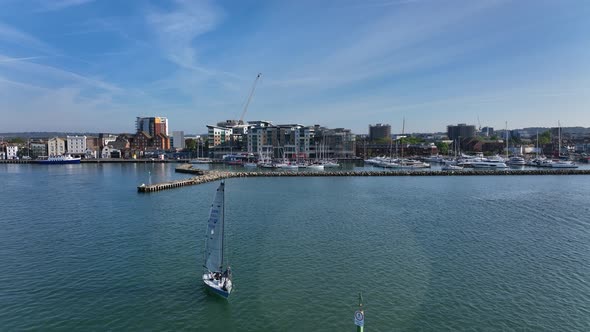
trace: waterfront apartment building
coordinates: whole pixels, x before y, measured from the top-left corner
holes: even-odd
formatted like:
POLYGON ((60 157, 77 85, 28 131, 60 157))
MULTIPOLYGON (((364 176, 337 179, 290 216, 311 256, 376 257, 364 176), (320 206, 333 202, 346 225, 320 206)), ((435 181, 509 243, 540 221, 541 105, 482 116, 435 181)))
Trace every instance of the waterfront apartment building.
POLYGON ((317 154, 321 154, 322 157, 329 158, 353 158, 355 155, 355 146, 356 136, 352 133, 350 129, 338 128, 331 129, 315 125, 314 130, 315 142, 318 143, 317 154))
POLYGON ((355 137, 349 129, 340 128, 330 129, 318 125, 312 126, 306 126, 299 124, 289 124, 273 125, 269 122, 263 121, 259 121, 250 127, 247 136, 248 153, 258 154, 262 153, 269 157, 295 159, 300 158, 304 159, 325 158, 349 158, 355 156, 355 137))
POLYGON ((67 141, 67 151, 69 154, 82 156, 86 154, 87 146, 87 137, 85 136, 68 136, 66 137, 67 141))
POLYGON ((159 134, 163 134, 168 136, 168 127, 169 125, 167 117, 136 117, 136 132, 140 132, 142 131, 153 137, 159 134))
POLYGON ((231 145, 231 137, 233 132, 232 128, 225 127, 212 125, 207 125, 208 131, 208 148, 214 148, 220 146, 227 145, 231 145))
POLYGON ((456 125, 451 125, 447 126, 447 133, 448 137, 452 140, 471 138, 476 136, 476 130, 474 125, 460 124, 456 125))
POLYGON ((10 159, 8 160, 14 159, 18 159, 18 146, 14 145, 7 145, 6 148, 6 159, 10 159))
POLYGON ((279 158, 285 157, 290 159, 305 158, 310 158, 312 152, 311 148, 313 144, 314 131, 314 127, 304 126, 300 124, 288 124, 274 125, 268 121, 255 121, 248 123, 251 125, 246 136, 248 153, 258 155, 263 154, 268 157, 279 158))
MULTIPOLYGON (((137 152, 136 155, 142 155, 146 151, 151 151, 166 150, 170 149, 170 141, 169 137, 161 133, 157 135, 153 136, 149 135, 146 131, 141 131, 132 136, 129 137, 128 141, 130 150, 137 152)), ((114 143, 110 144, 115 147, 114 143)), ((124 137, 120 137, 122 141, 124 137)))
POLYGON ((48 155, 47 148, 47 144, 43 143, 35 143, 31 142, 29 146, 30 150, 30 155, 33 159, 34 158, 44 157, 48 155))
POLYGON ((48 156, 55 156, 64 155, 66 152, 66 144, 64 139, 57 137, 55 137, 48 140, 48 156))
POLYGON ((391 126, 388 124, 383 124, 379 123, 375 125, 369 125, 369 140, 371 141, 375 141, 381 139, 386 139, 384 138, 390 139, 391 137, 391 126))
POLYGON ((173 131, 173 147, 176 149, 184 149, 185 147, 185 140, 184 131, 173 131))

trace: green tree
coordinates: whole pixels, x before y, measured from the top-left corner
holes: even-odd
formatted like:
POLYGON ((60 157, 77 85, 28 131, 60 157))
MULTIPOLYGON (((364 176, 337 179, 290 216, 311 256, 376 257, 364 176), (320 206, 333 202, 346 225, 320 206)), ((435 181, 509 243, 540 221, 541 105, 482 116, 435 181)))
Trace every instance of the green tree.
POLYGON ((185 150, 192 151, 196 150, 197 144, 196 140, 192 139, 186 139, 185 142, 185 150))
POLYGON ((8 143, 17 144, 23 144, 25 143, 25 139, 24 139, 20 137, 14 137, 16 138, 12 138, 8 140, 8 143))
POLYGON ((424 139, 418 137, 408 136, 410 137, 403 138, 403 143, 410 144, 416 144, 423 143, 424 141, 424 139))
POLYGON ((375 143, 378 144, 389 144, 391 142, 391 138, 383 137, 385 138, 382 138, 375 140, 375 143))
POLYGON ((550 131, 546 131, 539 135, 539 145, 549 144, 551 141, 551 133, 550 131))
POLYGON ((29 153, 29 148, 25 147, 23 148, 19 148, 17 152, 17 156, 20 158, 23 158, 24 156, 28 156, 30 152, 29 153))
POLYGON ((510 144, 513 145, 518 145, 522 144, 522 143, 521 139, 514 136, 513 135, 510 139, 510 144))
POLYGON ((436 142, 435 144, 437 147, 439 154, 445 155, 448 154, 449 150, 449 144, 445 142, 436 142))

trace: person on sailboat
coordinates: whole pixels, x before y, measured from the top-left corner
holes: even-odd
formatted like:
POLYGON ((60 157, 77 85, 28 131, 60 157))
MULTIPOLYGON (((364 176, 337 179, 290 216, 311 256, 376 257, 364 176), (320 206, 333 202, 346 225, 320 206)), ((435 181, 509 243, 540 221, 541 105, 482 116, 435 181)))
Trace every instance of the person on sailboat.
POLYGON ((223 290, 227 290, 226 286, 228 281, 230 277, 231 271, 229 267, 229 265, 225 272, 221 275, 222 284, 221 286, 223 290))

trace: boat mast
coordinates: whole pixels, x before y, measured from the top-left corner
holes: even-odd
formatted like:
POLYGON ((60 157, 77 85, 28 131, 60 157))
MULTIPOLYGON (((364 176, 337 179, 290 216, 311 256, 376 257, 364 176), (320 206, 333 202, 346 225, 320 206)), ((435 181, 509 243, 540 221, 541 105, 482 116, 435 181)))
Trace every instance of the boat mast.
POLYGON ((561 131, 560 122, 558 119, 558 159, 560 158, 561 152, 561 131))
POLYGON ((505 127, 506 135, 505 133, 506 139, 506 159, 508 159, 508 151, 509 145, 508 140, 508 136, 507 121, 505 123, 505 127))
POLYGON ((404 148, 403 141, 405 130, 405 116, 403 119, 402 131, 401 144, 401 158, 400 162, 402 166, 403 164, 403 156, 404 148))
POLYGON ((225 181, 222 181, 221 184, 223 188, 222 195, 222 216, 221 225, 222 229, 221 246, 221 262, 220 271, 222 271, 223 263, 224 259, 225 243, 224 245, 225 233, 225 229, 224 231, 225 225, 225 181))
POLYGON ((536 157, 538 160, 539 154, 539 150, 538 131, 537 129, 536 136, 536 157))

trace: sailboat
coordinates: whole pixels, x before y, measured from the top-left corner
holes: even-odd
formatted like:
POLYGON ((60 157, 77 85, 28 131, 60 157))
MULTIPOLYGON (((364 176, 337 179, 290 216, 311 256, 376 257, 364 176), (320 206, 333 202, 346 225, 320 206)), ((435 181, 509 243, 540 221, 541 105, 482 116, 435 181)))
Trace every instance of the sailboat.
POLYGON ((574 163, 570 161, 562 160, 561 149, 561 126, 559 120, 558 123, 558 160, 554 162, 550 163, 550 167, 555 168, 578 168, 578 166, 574 164, 574 163))
POLYGON ((225 298, 229 296, 233 287, 231 271, 229 265, 224 270, 224 227, 225 219, 224 206, 225 202, 224 189, 225 184, 222 180, 217 190, 210 212, 210 216, 208 221, 206 245, 204 266, 206 270, 202 277, 203 281, 208 288, 215 293, 225 298))

